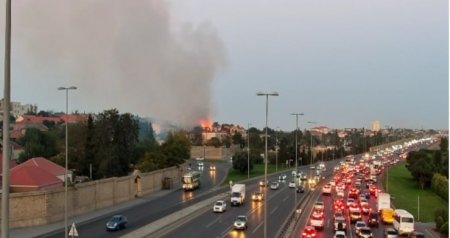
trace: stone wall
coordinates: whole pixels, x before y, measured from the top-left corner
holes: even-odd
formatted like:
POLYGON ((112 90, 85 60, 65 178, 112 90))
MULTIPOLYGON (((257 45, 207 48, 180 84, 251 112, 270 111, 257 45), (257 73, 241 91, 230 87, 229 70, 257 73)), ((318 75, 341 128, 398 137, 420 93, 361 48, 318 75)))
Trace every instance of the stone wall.
MULTIPOLYGON (((182 170, 176 167, 140 174, 136 180, 136 176, 117 177, 77 184, 68 188, 68 217, 72 217, 134 199, 137 196, 142 196, 161 189, 163 178, 169 178, 174 183, 180 181, 182 170)), ((65 192, 64 188, 59 188, 54 190, 17 193, 10 193, 10 229, 48 224, 64 220, 65 202, 65 192)))

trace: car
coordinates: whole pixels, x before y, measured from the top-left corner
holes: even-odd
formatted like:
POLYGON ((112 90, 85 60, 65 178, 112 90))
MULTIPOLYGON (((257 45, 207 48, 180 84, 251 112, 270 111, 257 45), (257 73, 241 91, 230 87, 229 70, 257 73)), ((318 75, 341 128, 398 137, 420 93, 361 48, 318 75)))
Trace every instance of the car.
POLYGON ((351 188, 349 192, 348 197, 351 198, 357 199, 359 195, 359 190, 356 188, 351 188))
POLYGON ((359 211, 353 211, 355 212, 350 212, 349 217, 350 215, 350 222, 353 223, 358 222, 356 221, 361 221, 362 217, 361 212, 359 211))
POLYGON ((296 186, 295 182, 294 181, 290 181, 288 185, 290 189, 291 188, 295 188, 296 186))
POLYGON ((411 238, 425 238, 425 237, 424 233, 416 231, 414 231, 410 233, 408 237, 411 238))
POLYGON ((273 190, 277 190, 279 187, 279 183, 277 182, 272 182, 270 186, 271 189, 273 190))
POLYGON ((106 226, 106 230, 109 231, 116 231, 125 228, 128 222, 127 217, 123 215, 114 215, 111 219, 107 221, 106 226))
POLYGON ((248 222, 247 216, 243 215, 238 215, 235 220, 233 224, 234 228, 234 229, 239 230, 246 230, 248 227, 247 221, 248 222))
POLYGON ((283 174, 279 176, 279 181, 285 181, 287 177, 286 174, 283 174))
POLYGON ((345 190, 337 190, 336 195, 339 197, 344 197, 345 196, 344 191, 345 190))
POLYGON ((370 212, 368 216, 367 223, 369 226, 370 227, 376 226, 377 228, 379 225, 379 216, 377 212, 370 212))
POLYGON ((384 229, 383 238, 397 238, 398 236, 397 231, 393 228, 386 228, 384 229))
POLYGON ((360 228, 359 233, 359 238, 373 238, 373 234, 370 228, 366 226, 367 227, 364 227, 360 228))
POLYGON ((334 230, 336 231, 340 230, 338 231, 345 231, 346 229, 346 221, 344 217, 342 216, 337 216, 339 217, 335 217, 334 222, 334 230))
POLYGON ((361 211, 360 207, 355 203, 351 204, 350 205, 348 208, 350 212, 361 211))
POLYGON ((297 193, 304 193, 305 192, 305 188, 302 186, 298 186, 296 190, 297 193))
POLYGON ((331 184, 325 184, 322 189, 322 193, 325 195, 330 195, 331 193, 332 188, 331 184))
POLYGON ((366 204, 362 204, 364 205, 361 205, 361 209, 362 213, 366 215, 370 213, 369 212, 371 211, 371 209, 370 205, 366 204))
POLYGON ((316 212, 313 212, 310 218, 310 225, 318 229, 323 229, 324 225, 324 219, 323 210, 316 210, 316 212), (322 212, 317 212, 317 211, 321 211, 322 212))
POLYGON ((336 231, 336 232, 333 237, 334 238, 347 238, 346 233, 343 231, 336 231))
POLYGON ((210 171, 216 171, 216 166, 214 165, 210 165, 209 168, 210 171))
POLYGON ((314 205, 314 209, 319 209, 323 210, 324 208, 324 202, 320 201, 316 201, 316 203, 314 205))
POLYGON ((346 203, 347 207, 349 207, 354 204, 355 204, 355 200, 352 198, 348 198, 346 203))
POLYGON ((369 204, 368 200, 364 198, 360 198, 359 200, 360 206, 366 205, 370 205, 369 204))
POLYGON ((213 212, 225 212, 226 210, 226 202, 222 200, 219 200, 215 202, 213 208, 213 212))
POLYGON ((386 208, 381 210, 381 220, 386 224, 392 224, 394 220, 394 210, 390 208, 386 208))
POLYGON ((345 209, 345 205, 343 200, 341 199, 335 199, 333 202, 333 207, 335 211, 343 211, 345 209))
POLYGON ((264 180, 260 180, 262 181, 259 181, 259 185, 260 187, 264 187, 268 185, 268 181, 264 182, 264 180))
POLYGON ((354 229, 356 236, 359 236, 360 230, 361 228, 366 227, 367 227, 366 223, 363 221, 357 221, 354 227, 354 229))
POLYGON ((317 233, 314 227, 310 226, 306 226, 303 231, 301 235, 301 238, 315 238, 317 235, 317 233))
POLYGON ((263 193, 262 193, 258 191, 256 193, 255 191, 252 195, 252 200, 255 201, 262 201, 263 199, 263 193))

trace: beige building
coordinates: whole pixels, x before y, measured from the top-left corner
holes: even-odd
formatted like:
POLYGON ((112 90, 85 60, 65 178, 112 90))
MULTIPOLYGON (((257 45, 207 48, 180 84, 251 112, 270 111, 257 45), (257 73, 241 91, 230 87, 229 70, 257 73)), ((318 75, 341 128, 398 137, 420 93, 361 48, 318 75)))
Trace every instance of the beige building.
POLYGON ((379 120, 375 120, 372 122, 371 129, 372 131, 376 132, 380 131, 381 127, 380 122, 379 120))

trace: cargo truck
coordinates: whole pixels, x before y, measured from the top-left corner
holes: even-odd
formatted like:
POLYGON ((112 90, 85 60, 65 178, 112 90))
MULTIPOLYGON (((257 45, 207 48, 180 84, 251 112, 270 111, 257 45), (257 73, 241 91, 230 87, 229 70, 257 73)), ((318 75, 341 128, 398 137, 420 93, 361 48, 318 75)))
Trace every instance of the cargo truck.
POLYGON ((383 209, 391 208, 390 203, 390 194, 388 193, 380 193, 382 192, 378 193, 377 202, 377 209, 380 213, 383 209))
POLYGON ((245 184, 234 184, 231 189, 231 205, 236 206, 240 205, 239 206, 243 204, 245 200, 245 195, 246 189, 245 184))

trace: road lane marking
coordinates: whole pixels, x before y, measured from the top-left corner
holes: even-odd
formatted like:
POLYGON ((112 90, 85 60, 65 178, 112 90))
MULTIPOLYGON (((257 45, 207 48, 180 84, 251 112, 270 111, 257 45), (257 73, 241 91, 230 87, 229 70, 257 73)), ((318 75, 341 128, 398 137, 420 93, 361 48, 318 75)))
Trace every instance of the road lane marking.
POLYGON ((219 221, 220 217, 217 218, 210 223, 206 225, 206 228, 208 228, 214 224, 219 221))
POLYGON ((255 229, 253 229, 252 233, 254 233, 260 228, 263 223, 262 221, 255 229))
POLYGON ((278 206, 277 206, 270 212, 271 216, 278 208, 278 206))
POLYGON ((283 200, 284 203, 289 197, 290 196, 286 196, 283 200))

